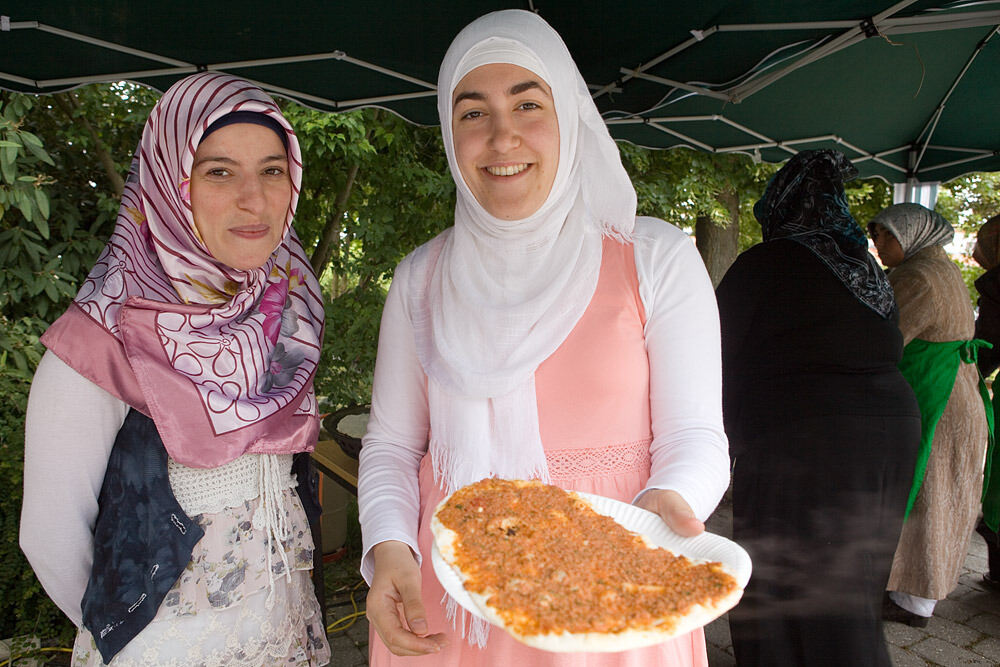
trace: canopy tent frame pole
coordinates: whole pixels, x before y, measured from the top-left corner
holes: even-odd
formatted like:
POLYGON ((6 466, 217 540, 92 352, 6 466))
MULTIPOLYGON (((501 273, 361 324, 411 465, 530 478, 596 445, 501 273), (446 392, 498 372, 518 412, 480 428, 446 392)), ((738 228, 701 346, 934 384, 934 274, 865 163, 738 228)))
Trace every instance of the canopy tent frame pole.
MULTIPOLYGON (((798 68, 850 46, 868 36, 858 20, 837 20, 832 21, 744 24, 719 24, 704 30, 691 30, 693 38, 686 40, 653 59, 634 68, 620 67, 623 78, 596 88, 593 98, 606 94, 633 78, 641 78, 707 96, 738 103, 798 68), (763 76, 755 81, 733 87, 728 94, 716 92, 704 87, 647 74, 648 70, 716 33, 818 30, 825 29, 849 29, 843 35, 818 47, 816 53, 804 57, 787 68, 773 73, 765 81, 763 76)), ((881 35, 894 35, 975 27, 1000 22, 1000 11, 967 12, 951 16, 935 15, 892 18, 894 14, 917 0, 904 0, 871 18, 881 35)))
POLYGON ((10 23, 10 29, 34 29, 103 48, 179 67, 194 66, 191 63, 154 53, 103 40, 35 21, 19 21, 10 23))
POLYGON ((872 153, 852 144, 838 135, 829 134, 820 136, 780 141, 780 146, 794 146, 809 143, 815 143, 827 141, 832 142, 839 146, 843 146, 856 153, 859 157, 851 158, 852 161, 863 161, 872 160, 886 167, 894 169, 904 173, 906 170, 883 159, 872 153))
POLYGON ((930 32, 980 27, 1000 22, 1000 11, 969 12, 947 16, 942 15, 903 17, 895 19, 888 19, 881 25, 885 28, 881 31, 887 35, 894 35, 930 32))
POLYGON ((191 74, 200 70, 197 66, 191 65, 186 67, 176 67, 148 70, 139 70, 127 72, 121 72, 105 75, 95 75, 83 77, 71 77, 56 79, 39 80, 34 82, 37 88, 56 87, 71 85, 76 86, 113 81, 119 81, 150 77, 191 74))
MULTIPOLYGON (((976 27, 991 24, 1000 12, 994 11, 967 12, 951 15, 935 14, 937 15, 890 18, 883 19, 879 26, 883 34, 898 34, 910 32, 929 32, 967 27, 976 27)), ((722 24, 717 26, 717 32, 749 32, 795 30, 850 29, 858 26, 858 20, 828 21, 788 23, 722 24)))
POLYGON ((967 147, 948 146, 937 144, 933 144, 928 146, 931 149, 940 150, 963 153, 968 153, 978 155, 992 155, 997 153, 997 150, 971 148, 967 147))
POLYGON ((706 152, 713 153, 719 152, 717 148, 699 141, 680 132, 671 129, 655 122, 649 122, 648 125, 655 129, 680 139, 688 143, 693 146, 697 147, 706 152))
POLYGON ((958 74, 952 84, 939 103, 928 122, 917 137, 918 144, 923 139, 923 144, 912 167, 912 173, 916 174, 932 137, 949 99, 962 80, 974 61, 993 37, 1000 31, 1000 25, 995 25, 987 35, 980 41, 962 69, 958 74))
POLYGON ((413 99, 436 96, 436 91, 424 91, 420 92, 405 93, 376 97, 362 98, 342 101, 339 103, 343 108, 347 108, 380 103, 413 99))
MULTIPOLYGON (((621 68, 622 72, 627 75, 619 81, 607 84, 596 91, 592 97, 598 97, 611 91, 612 86, 619 85, 639 75, 718 32, 755 32, 771 30, 813 30, 851 28, 857 26, 858 22, 854 20, 845 20, 841 21, 827 21, 805 22, 749 24, 719 24, 703 30, 692 29, 688 31, 694 36, 645 63, 633 69, 621 68)), ((907 4, 916 0, 909 0, 907 4)))
POLYGON ((358 99, 338 101, 307 94, 244 77, 249 82, 278 95, 301 101, 308 101, 327 106, 337 110, 348 110, 354 107, 385 102, 408 100, 436 95, 436 91, 424 91, 358 99))
MULTIPOLYGON (((863 24, 859 22, 853 27, 806 55, 787 67, 763 76, 755 80, 742 85, 731 91, 733 101, 738 103, 796 70, 804 66, 828 56, 866 38, 863 24)), ((917 1, 915 0, 902 0, 870 18, 872 23, 878 30, 882 21, 917 1)))
POLYGON ((729 95, 705 88, 649 74, 635 70, 630 70, 626 68, 620 68, 621 72, 630 76, 630 78, 635 78, 647 80, 695 93, 701 95, 729 102, 729 95))
POLYGON ((38 88, 37 82, 28 78, 4 72, 0 72, 0 79, 6 80, 26 86, 38 88))
POLYGON ((904 151, 909 149, 910 146, 904 145, 895 148, 889 149, 884 150, 874 154, 875 156, 882 157, 904 151))
POLYGON ((278 95, 289 98, 293 97, 298 100, 307 101, 329 106, 335 109, 339 109, 341 103, 337 101, 302 93, 270 84, 265 84, 259 81, 244 77, 246 81, 278 95))
POLYGON ((778 141, 719 114, 705 115, 646 118, 637 116, 626 118, 612 118, 605 121, 607 125, 645 124, 676 137, 707 152, 720 154, 731 153, 749 153, 766 148, 778 148, 793 155, 798 152, 793 146, 812 143, 832 142, 858 154, 852 161, 858 162, 871 160, 885 167, 906 174, 907 169, 886 160, 884 156, 907 150, 907 146, 899 147, 876 153, 871 153, 833 134, 778 141), (699 122, 708 121, 721 122, 762 141, 756 143, 718 147, 706 144, 680 132, 667 128, 667 124, 699 122))
POLYGON ((351 57, 341 50, 336 50, 331 52, 266 59, 238 61, 208 65, 208 69, 220 70, 225 69, 250 68, 280 64, 295 64, 306 62, 329 60, 337 60, 378 72, 382 74, 418 85, 436 93, 436 85, 408 75, 359 59, 351 57))
MULTIPOLYGON (((969 12, 952 17, 934 16, 923 16, 879 19, 885 12, 871 19, 880 35, 893 35, 941 31, 995 24, 1000 20, 1000 11, 985 11, 983 12, 969 12)), ((736 87, 732 90, 731 101, 737 103, 768 86, 784 76, 801 67, 839 51, 867 38, 861 31, 861 26, 849 32, 851 37, 841 43, 835 44, 836 40, 829 42, 787 68, 736 87)), ((897 11, 910 2, 903 2, 887 11, 897 11)), ((720 32, 729 31, 730 26, 720 27, 720 32)), ((744 28, 750 29, 753 24, 747 24, 744 28)))
POLYGON ((872 161, 894 171, 905 174, 907 170, 903 167, 888 161, 876 154, 869 153, 865 151, 853 147, 850 143, 843 140, 838 137, 835 143, 849 147, 859 153, 859 156, 851 158, 851 162, 859 162, 872 161))
POLYGON ((976 161, 996 156, 998 152, 996 151, 985 151, 980 154, 976 155, 970 157, 939 164, 925 168, 922 173, 950 167, 961 164, 965 164, 976 161))
MULTIPOLYGON (((644 72, 649 69, 685 50, 699 43, 718 30, 717 26, 703 31, 690 31, 694 36, 647 62, 639 65, 633 71, 640 72, 644 72)), ((596 98, 611 91, 615 86, 619 86, 630 79, 631 77, 627 75, 625 77, 607 84, 595 92, 592 97, 596 98)))
POLYGON ((117 44, 35 21, 16 21, 9 24, 10 29, 34 29, 83 43, 170 65, 174 67, 111 73, 82 77, 66 77, 55 79, 33 80, 0 71, 0 78, 36 88, 60 87, 66 85, 81 85, 108 81, 188 74, 201 70, 222 71, 327 60, 336 60, 367 69, 422 87, 424 91, 342 101, 332 100, 256 81, 262 88, 284 95, 326 105, 336 109, 341 107, 402 100, 436 95, 436 84, 350 56, 342 50, 294 56, 215 63, 201 66, 155 53, 117 44))

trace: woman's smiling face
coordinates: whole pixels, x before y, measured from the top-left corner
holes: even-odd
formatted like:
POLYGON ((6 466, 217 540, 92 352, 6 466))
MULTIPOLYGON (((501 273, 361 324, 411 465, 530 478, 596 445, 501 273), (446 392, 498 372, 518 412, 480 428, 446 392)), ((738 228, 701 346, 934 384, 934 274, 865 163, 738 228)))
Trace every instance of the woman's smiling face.
POLYGON ((453 93, 452 128, 456 160, 462 176, 479 203, 494 217, 506 220, 518 220, 528 217, 540 208, 548 196, 556 175, 559 159, 559 128, 550 87, 539 76, 528 70, 512 64, 489 64, 475 68, 460 80, 453 93))
POLYGON ((273 130, 256 124, 238 123, 217 129, 202 141, 195 154, 190 183, 191 209, 197 229, 206 247, 215 259, 234 269, 247 270, 262 266, 281 241, 291 198, 291 183, 284 144, 273 130))

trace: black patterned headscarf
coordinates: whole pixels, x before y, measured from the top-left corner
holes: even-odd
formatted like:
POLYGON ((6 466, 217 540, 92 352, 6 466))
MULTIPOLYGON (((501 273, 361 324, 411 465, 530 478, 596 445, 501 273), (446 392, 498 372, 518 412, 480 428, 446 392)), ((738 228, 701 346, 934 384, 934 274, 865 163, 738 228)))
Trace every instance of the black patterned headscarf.
POLYGON ((883 317, 888 317, 895 307, 893 292, 884 272, 875 259, 867 250, 867 238, 849 211, 843 184, 857 175, 857 170, 841 152, 830 150, 813 150, 798 153, 771 178, 763 196, 754 206, 754 215, 761 224, 763 241, 786 239, 802 244, 816 255, 860 301, 883 317))

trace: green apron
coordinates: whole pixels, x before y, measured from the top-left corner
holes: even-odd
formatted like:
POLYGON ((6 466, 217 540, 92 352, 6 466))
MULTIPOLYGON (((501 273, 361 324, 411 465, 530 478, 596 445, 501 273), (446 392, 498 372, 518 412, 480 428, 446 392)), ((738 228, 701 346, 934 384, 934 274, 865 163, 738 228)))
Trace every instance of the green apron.
MULTIPOLYGON (((940 342, 913 339, 905 348, 898 367, 913 389, 921 412, 921 429, 922 435, 912 484, 904 517, 908 517, 923 482, 936 428, 954 387, 960 362, 975 364, 979 347, 993 347, 989 342, 980 339, 940 342)), ((987 524, 995 531, 1000 515, 1000 475, 994 480, 992 475, 994 451, 994 406, 984 381, 980 376, 979 387, 987 418, 989 441, 984 475, 983 496, 983 508, 987 524)))
MULTIPOLYGON (((1000 531, 1000 448, 995 447, 995 416, 994 421, 990 423, 991 429, 991 435, 985 463, 982 502, 984 519, 988 527, 995 532, 1000 531)), ((1000 409, 1000 391, 994 391, 992 406, 994 417, 1000 409)))

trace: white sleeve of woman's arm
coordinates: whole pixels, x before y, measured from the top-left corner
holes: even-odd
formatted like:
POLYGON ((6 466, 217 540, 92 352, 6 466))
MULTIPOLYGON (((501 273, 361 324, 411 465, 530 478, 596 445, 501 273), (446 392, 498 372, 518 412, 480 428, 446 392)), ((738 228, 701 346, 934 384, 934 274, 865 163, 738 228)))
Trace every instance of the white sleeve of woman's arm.
POLYGON ((128 405, 80 375, 48 350, 40 362, 32 382, 27 409, 25 435, 24 492, 20 528, 20 545, 47 594, 78 628, 82 623, 81 601, 90 575, 93 556, 93 531, 98 512, 98 499, 111 450, 129 409, 128 405))
POLYGON ((721 348, 718 311, 711 283, 700 256, 691 240, 679 229, 663 221, 651 218, 638 218, 634 235, 634 247, 640 295, 646 314, 645 338, 650 367, 650 395, 653 441, 651 445, 651 476, 644 491, 653 488, 675 490, 686 500, 698 518, 704 521, 714 510, 729 484, 729 466, 728 441, 724 431, 721 400, 721 348))
POLYGON ((387 297, 381 321, 370 416, 359 459, 359 515, 363 538, 362 575, 370 584, 374 566, 370 551, 373 546, 386 540, 398 540, 409 545, 420 562, 417 538, 420 501, 418 479, 419 467, 428 445, 429 420, 426 378, 417 358, 413 331, 405 302, 408 263, 405 259, 397 269, 387 297))

